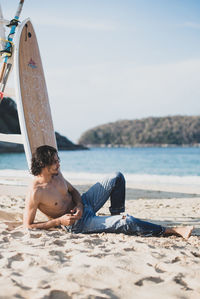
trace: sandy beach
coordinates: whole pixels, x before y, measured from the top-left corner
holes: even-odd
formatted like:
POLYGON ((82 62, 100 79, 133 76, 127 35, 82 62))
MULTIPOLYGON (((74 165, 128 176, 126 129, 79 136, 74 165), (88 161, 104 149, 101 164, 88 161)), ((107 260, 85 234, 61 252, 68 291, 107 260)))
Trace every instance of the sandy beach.
MULTIPOLYGON (((68 233, 61 229, 56 229, 47 231, 41 230, 23 230, 21 225, 26 191, 30 179, 25 179, 23 185, 17 185, 9 184, 10 177, 5 184, 0 184, 0 298, 35 298, 39 299, 90 298, 154 298, 181 298, 195 299, 200 298, 200 250, 200 190, 189 188, 187 193, 185 186, 156 186, 156 182, 153 186, 128 184, 126 196, 126 212, 140 218, 167 226, 184 225, 194 225, 194 230, 191 236, 187 241, 175 236, 167 237, 144 237, 110 234, 96 234, 88 235, 68 233)), ((81 192, 86 191, 90 184, 78 184, 74 181, 76 188, 81 192)), ((99 215, 109 215, 108 208, 109 202, 99 211, 99 215)), ((46 220, 42 213, 37 213, 37 220, 46 220)))

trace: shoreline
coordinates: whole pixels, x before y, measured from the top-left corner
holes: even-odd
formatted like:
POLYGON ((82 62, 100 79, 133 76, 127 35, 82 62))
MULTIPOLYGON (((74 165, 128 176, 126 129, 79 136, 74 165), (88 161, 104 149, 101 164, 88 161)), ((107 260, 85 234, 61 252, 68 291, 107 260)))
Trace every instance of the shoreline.
MULTIPOLYGON (((134 174, 124 173, 126 181, 126 187, 132 189, 137 189, 157 191, 168 192, 173 192, 191 194, 196 194, 200 196, 200 176, 184 176, 160 175, 138 174, 134 174)), ((6 185, 11 186, 21 186, 27 187, 30 183, 33 177, 27 170, 13 170, 0 170, 0 186, 6 185)), ((101 181, 108 176, 113 174, 104 173, 100 173, 68 172, 61 170, 64 176, 68 181, 74 185, 90 185, 94 184, 98 181, 101 181)))

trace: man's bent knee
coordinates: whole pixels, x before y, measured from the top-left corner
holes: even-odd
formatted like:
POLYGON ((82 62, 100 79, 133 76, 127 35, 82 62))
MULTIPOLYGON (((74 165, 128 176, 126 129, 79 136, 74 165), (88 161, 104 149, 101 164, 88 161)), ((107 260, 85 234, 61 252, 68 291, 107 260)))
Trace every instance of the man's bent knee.
POLYGON ((116 175, 117 181, 122 182, 126 183, 125 182, 125 178, 124 175, 120 172, 117 172, 116 175))

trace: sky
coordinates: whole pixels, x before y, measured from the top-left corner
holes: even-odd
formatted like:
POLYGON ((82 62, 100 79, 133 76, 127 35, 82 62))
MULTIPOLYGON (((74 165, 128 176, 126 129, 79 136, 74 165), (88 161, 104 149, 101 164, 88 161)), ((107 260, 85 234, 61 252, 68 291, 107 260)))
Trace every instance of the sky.
MULTIPOLYGON (((57 1, 49 0, 25 0, 20 20, 30 17, 34 26, 38 40, 44 69, 55 130, 62 134, 75 143, 85 131, 99 125, 125 119, 139 119, 151 116, 186 115, 200 115, 200 0, 194 0, 61 0, 57 1)), ((13 19, 19 0, 0 0, 1 5, 5 19, 13 19)))

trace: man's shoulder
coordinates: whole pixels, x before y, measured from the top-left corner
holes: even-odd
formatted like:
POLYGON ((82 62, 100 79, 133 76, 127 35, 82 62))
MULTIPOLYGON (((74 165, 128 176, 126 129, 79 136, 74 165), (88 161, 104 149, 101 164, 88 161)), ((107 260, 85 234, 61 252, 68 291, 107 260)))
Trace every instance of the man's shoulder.
POLYGON ((33 181, 30 186, 29 189, 29 194, 33 199, 40 198, 42 194, 43 189, 41 185, 37 180, 33 180, 33 181))
POLYGON ((60 183, 64 183, 68 185, 69 183, 65 178, 61 172, 59 172, 57 176, 54 177, 54 180, 59 184, 60 183))
POLYGON ((58 175, 54 177, 56 178, 60 180, 60 179, 64 180, 64 177, 60 170, 59 169, 58 175))

